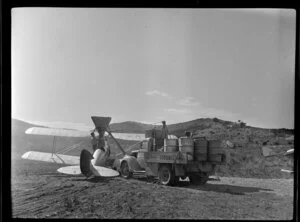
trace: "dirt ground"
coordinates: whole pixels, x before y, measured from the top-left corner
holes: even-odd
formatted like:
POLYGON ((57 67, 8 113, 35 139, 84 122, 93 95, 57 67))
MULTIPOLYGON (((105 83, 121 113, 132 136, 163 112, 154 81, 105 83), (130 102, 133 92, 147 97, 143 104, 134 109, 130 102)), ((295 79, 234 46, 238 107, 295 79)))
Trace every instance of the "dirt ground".
POLYGON ((82 176, 70 176, 61 174, 56 171, 60 166, 54 164, 34 161, 22 160, 17 159, 12 164, 12 214, 14 218, 134 218, 139 219, 143 218, 152 219, 240 219, 275 220, 293 219, 293 179, 265 179, 221 177, 221 181, 210 181, 204 186, 194 186, 183 180, 177 187, 167 187, 146 180, 124 179, 120 177, 112 178, 102 178, 87 180, 82 176))

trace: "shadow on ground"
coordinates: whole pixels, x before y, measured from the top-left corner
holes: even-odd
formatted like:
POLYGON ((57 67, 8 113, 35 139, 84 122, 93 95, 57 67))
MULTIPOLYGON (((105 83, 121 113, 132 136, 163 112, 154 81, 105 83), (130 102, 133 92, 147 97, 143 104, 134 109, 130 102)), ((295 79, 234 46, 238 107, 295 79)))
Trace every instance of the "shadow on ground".
POLYGON ((83 176, 79 177, 75 178, 77 179, 70 179, 73 181, 85 181, 93 183, 107 182, 111 180, 112 179, 114 178, 112 177, 97 177, 87 178, 83 176))
POLYGON ((251 193, 263 191, 272 191, 274 190, 261 188, 256 187, 252 187, 240 186, 224 184, 210 184, 208 183, 204 185, 193 185, 188 182, 184 181, 183 181, 178 184, 179 187, 184 187, 188 189, 200 190, 205 191, 212 191, 216 192, 227 193, 235 195, 245 195, 245 193, 251 193))

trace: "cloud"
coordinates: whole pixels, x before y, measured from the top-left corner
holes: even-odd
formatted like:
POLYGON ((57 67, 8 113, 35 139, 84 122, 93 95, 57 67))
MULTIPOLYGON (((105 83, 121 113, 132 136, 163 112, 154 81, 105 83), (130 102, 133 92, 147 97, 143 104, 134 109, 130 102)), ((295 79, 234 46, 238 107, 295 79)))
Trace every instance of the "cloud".
POLYGON ((153 91, 149 91, 145 93, 146 95, 151 96, 156 96, 154 95, 165 97, 167 98, 168 96, 170 99, 171 96, 164 92, 161 92, 157 90, 151 90, 153 91))
POLYGON ((193 97, 187 97, 183 99, 181 99, 178 101, 178 105, 185 106, 196 106, 200 104, 194 100, 196 99, 193 97))
POLYGON ((164 110, 167 112, 172 113, 184 114, 185 113, 191 113, 191 110, 185 109, 181 109, 169 108, 164 110))

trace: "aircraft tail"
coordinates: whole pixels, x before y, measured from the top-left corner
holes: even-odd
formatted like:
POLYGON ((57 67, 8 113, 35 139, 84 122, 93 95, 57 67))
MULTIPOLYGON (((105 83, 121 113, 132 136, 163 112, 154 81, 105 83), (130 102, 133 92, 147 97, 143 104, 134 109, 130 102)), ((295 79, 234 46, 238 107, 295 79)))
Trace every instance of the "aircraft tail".
POLYGON ((111 120, 111 117, 102 117, 92 116, 91 118, 94 123, 96 128, 99 128, 97 127, 104 129, 106 131, 108 130, 109 124, 111 120))
POLYGON ((88 151, 84 149, 81 151, 80 160, 80 167, 81 173, 87 177, 91 176, 92 174, 93 176, 93 173, 90 168, 91 160, 92 158, 93 160, 93 158, 92 154, 88 151))

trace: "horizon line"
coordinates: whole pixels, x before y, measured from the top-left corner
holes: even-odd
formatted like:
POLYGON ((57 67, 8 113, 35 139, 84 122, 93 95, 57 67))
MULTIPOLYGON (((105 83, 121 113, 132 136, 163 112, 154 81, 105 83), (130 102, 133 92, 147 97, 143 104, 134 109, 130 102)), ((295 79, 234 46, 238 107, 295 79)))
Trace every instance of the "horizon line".
MULTIPOLYGON (((95 127, 93 125, 89 125, 82 123, 74 123, 70 122, 54 121, 51 122, 47 121, 40 121, 26 120, 21 118, 11 117, 12 121, 13 119, 18 120, 27 123, 31 124, 36 125, 54 128, 74 129, 85 128, 85 129, 89 128, 90 129, 95 127), (51 125, 56 125, 54 124, 59 125, 59 124, 66 125, 70 125, 73 127, 66 127, 68 126, 62 127, 58 127, 48 126, 51 125)), ((219 120, 226 122, 231 122, 232 124, 237 123, 239 122, 237 121, 233 121, 225 120, 217 118, 217 117, 211 118, 208 117, 204 118, 197 118, 195 119, 182 122, 172 123, 168 125, 172 125, 181 124, 197 120, 205 119, 209 119, 212 120, 215 118, 216 118, 219 120)), ((154 125, 160 122, 148 123, 146 123, 141 121, 137 121, 125 120, 127 121, 118 122, 114 122, 110 124, 119 124, 123 123, 130 122, 148 125, 154 125)), ((294 128, 279 127, 273 128, 260 127, 256 126, 248 125, 247 124, 246 122, 246 127, 249 127, 263 129, 281 129, 294 130, 294 128)), ((241 122, 243 122, 242 119, 241 122)))

